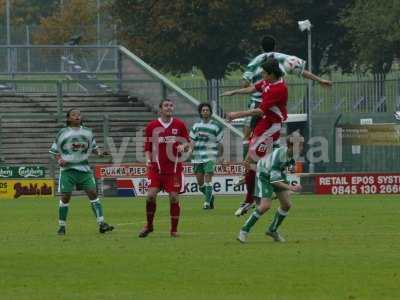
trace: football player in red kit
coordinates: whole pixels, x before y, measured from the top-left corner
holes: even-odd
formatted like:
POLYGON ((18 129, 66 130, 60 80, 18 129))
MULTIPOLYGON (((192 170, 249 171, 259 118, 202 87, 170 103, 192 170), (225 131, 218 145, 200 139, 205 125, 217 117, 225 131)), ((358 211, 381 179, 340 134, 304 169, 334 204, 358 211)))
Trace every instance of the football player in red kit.
POLYGON ((169 194, 170 204, 171 230, 170 231, 171 237, 177 237, 177 229, 180 213, 180 208, 178 196, 179 192, 183 189, 183 169, 182 162, 187 154, 191 149, 187 127, 180 119, 173 117, 174 105, 172 101, 168 99, 163 99, 159 105, 159 118, 148 123, 145 129, 145 138, 144 149, 146 158, 147 172, 149 187, 147 195, 146 208, 147 222, 143 229, 139 232, 139 237, 143 238, 153 231, 153 221, 156 210, 156 198, 158 193, 163 190, 169 194))
POLYGON ((246 200, 234 214, 238 216, 244 214, 254 201, 253 195, 256 171, 255 164, 260 158, 271 152, 273 147, 278 145, 282 124, 287 118, 287 107, 288 94, 287 87, 282 78, 283 72, 279 66, 279 62, 273 58, 268 58, 261 66, 263 70, 262 73, 263 79, 256 84, 248 87, 223 93, 221 96, 229 96, 237 94, 245 94, 252 93, 256 91, 262 93, 262 100, 261 105, 257 108, 244 111, 227 113, 227 119, 230 121, 239 118, 251 116, 260 116, 252 135, 249 144, 249 151, 244 162, 247 170, 245 176, 245 180, 247 191, 246 200))

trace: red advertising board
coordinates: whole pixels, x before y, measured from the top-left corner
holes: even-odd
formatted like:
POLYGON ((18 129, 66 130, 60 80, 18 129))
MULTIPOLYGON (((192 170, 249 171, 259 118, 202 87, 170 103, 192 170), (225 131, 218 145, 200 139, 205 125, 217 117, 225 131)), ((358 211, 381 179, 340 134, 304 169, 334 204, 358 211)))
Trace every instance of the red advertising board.
POLYGON ((400 194, 400 173, 368 173, 364 174, 329 174, 319 175, 315 177, 315 194, 321 194, 346 195, 351 194, 400 194))

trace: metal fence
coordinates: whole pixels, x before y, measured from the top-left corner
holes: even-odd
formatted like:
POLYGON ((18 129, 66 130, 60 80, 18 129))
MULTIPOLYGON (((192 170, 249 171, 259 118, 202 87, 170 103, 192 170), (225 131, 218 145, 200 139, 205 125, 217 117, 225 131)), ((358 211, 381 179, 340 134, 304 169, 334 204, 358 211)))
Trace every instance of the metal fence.
MULTIPOLYGON (((358 112, 362 113, 371 112, 390 112, 400 108, 400 77, 390 79, 382 79, 376 80, 368 79, 364 79, 344 81, 335 81, 332 88, 324 88, 315 83, 312 88, 312 96, 311 105, 313 112, 317 113, 338 112, 358 112)), ((307 83, 304 80, 295 82, 288 82, 289 96, 288 109, 290 113, 306 113, 307 89, 307 83)), ((183 89, 196 98, 203 101, 208 101, 210 93, 206 81, 179 81, 177 82, 183 89)), ((247 109, 249 96, 240 95, 236 95, 231 97, 217 97, 215 100, 223 111, 242 110, 247 109)), ((219 95, 225 91, 238 88, 240 87, 240 81, 225 80, 216 85, 218 90, 211 94, 219 95)))
MULTIPOLYGON (((392 112, 400 109, 400 80, 388 80, 384 82, 385 88, 383 95, 376 95, 375 87, 376 83, 371 81, 357 82, 336 82, 331 89, 324 89, 314 86, 314 99, 312 102, 312 108, 314 113, 326 113, 355 112, 359 113, 378 112, 392 112)), ((84 93, 88 92, 88 87, 94 84, 106 87, 106 89, 99 88, 96 90, 92 88, 91 93, 105 93, 105 92, 117 94, 123 92, 123 87, 129 84, 137 86, 141 84, 149 83, 156 84, 156 80, 126 80, 104 79, 97 72, 96 80, 87 78, 85 79, 74 79, 73 75, 70 79, 65 79, 68 73, 63 76, 59 73, 59 80, 50 79, 35 80, 27 79, 23 80, 9 79, 0 79, 0 88, 3 87, 3 93, 34 94, 49 94, 56 95, 61 99, 63 95, 70 94, 84 93)), ((306 113, 305 102, 306 104, 307 84, 289 84, 289 98, 288 109, 290 113, 299 114, 306 113)), ((248 96, 234 96, 232 97, 220 97, 218 100, 218 107, 222 113, 227 111, 242 110, 247 109, 248 96)), ((180 87, 199 101, 207 101, 207 85, 202 85, 197 82, 189 83, 187 82, 180 87)), ((219 94, 226 90, 238 87, 238 82, 225 82, 218 90, 219 94)), ((108 74, 105 78, 112 76, 118 76, 116 71, 112 75, 108 74)), ((54 76, 47 75, 43 78, 54 78, 54 76)), ((0 97, 2 92, 0 89, 0 97)))

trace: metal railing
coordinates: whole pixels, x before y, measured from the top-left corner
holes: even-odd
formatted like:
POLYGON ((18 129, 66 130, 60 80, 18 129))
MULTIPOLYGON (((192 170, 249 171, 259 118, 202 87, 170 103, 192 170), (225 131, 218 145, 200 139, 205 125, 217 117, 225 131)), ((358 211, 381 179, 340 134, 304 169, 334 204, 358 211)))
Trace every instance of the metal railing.
MULTIPOLYGON (((383 82, 384 90, 379 96, 376 87, 377 83, 372 81, 363 81, 335 82, 331 89, 324 89, 318 86, 314 86, 314 99, 312 103, 313 112, 318 113, 324 113, 357 112, 361 113, 376 112, 391 112, 400 109, 400 80, 391 79, 383 82)), ((32 94, 55 95, 62 106, 62 100, 65 95, 82 94, 87 93, 86 87, 93 82, 85 79, 77 80, 69 80, 65 79, 55 80, 22 80, 0 79, 0 96, 11 93, 22 94, 32 94)), ((306 84, 289 84, 289 98, 288 109, 290 113, 299 114, 306 113, 305 105, 306 101, 306 84)), ((114 80, 104 79, 99 82, 107 87, 107 91, 100 89, 96 91, 91 91, 91 94, 103 94, 107 92, 113 94, 128 92, 122 88, 129 85, 134 86, 138 86, 142 84, 157 84, 158 81, 154 79, 130 80, 114 80)), ((180 88, 176 86, 192 99, 200 101, 207 101, 207 85, 195 81, 193 82, 185 82, 180 88)), ((235 96, 219 98, 218 105, 222 112, 247 109, 248 96, 235 96)), ((239 87, 238 82, 230 82, 228 81, 223 83, 219 89, 219 94, 226 90, 239 87)))
MULTIPOLYGON (((390 112, 400 108, 400 78, 395 79, 379 80, 364 79, 347 81, 336 81, 331 88, 323 88, 315 83, 313 86, 313 98, 311 107, 315 113, 340 112, 390 112)), ((288 109, 290 113, 299 114, 306 113, 307 85, 305 81, 288 83, 289 95, 288 109)), ((177 82, 183 89, 196 98, 207 102, 208 88, 206 81, 193 80, 177 82)), ((216 98, 218 104, 224 111, 243 110, 247 109, 249 96, 236 95, 231 97, 216 98)), ((215 94, 220 95, 222 92, 240 87, 239 81, 232 81, 224 80, 218 86, 218 90, 215 94)))

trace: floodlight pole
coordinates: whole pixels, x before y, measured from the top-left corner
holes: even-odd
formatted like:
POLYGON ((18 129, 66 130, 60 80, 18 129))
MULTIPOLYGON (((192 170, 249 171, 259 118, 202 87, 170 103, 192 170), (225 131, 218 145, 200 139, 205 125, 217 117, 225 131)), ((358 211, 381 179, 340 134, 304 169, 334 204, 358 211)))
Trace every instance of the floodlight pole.
MULTIPOLYGON (((312 137, 312 95, 313 81, 309 80, 308 81, 308 96, 307 94, 308 101, 307 105, 308 123, 309 141, 312 137)), ((308 70, 311 74, 312 72, 312 54, 311 33, 311 27, 307 32, 308 53, 308 70)), ((314 173, 315 169, 314 163, 310 161, 309 166, 309 173, 314 173)))
MULTIPOLYGON (((300 31, 307 31, 307 39, 308 69, 309 72, 312 73, 312 36, 311 29, 312 25, 310 21, 308 20, 298 21, 300 31)), ((312 97, 312 93, 313 81, 309 80, 307 82, 307 113, 308 129, 308 133, 309 141, 312 137, 312 97)), ((315 169, 314 163, 310 161, 309 164, 309 173, 314 173, 315 169)))

